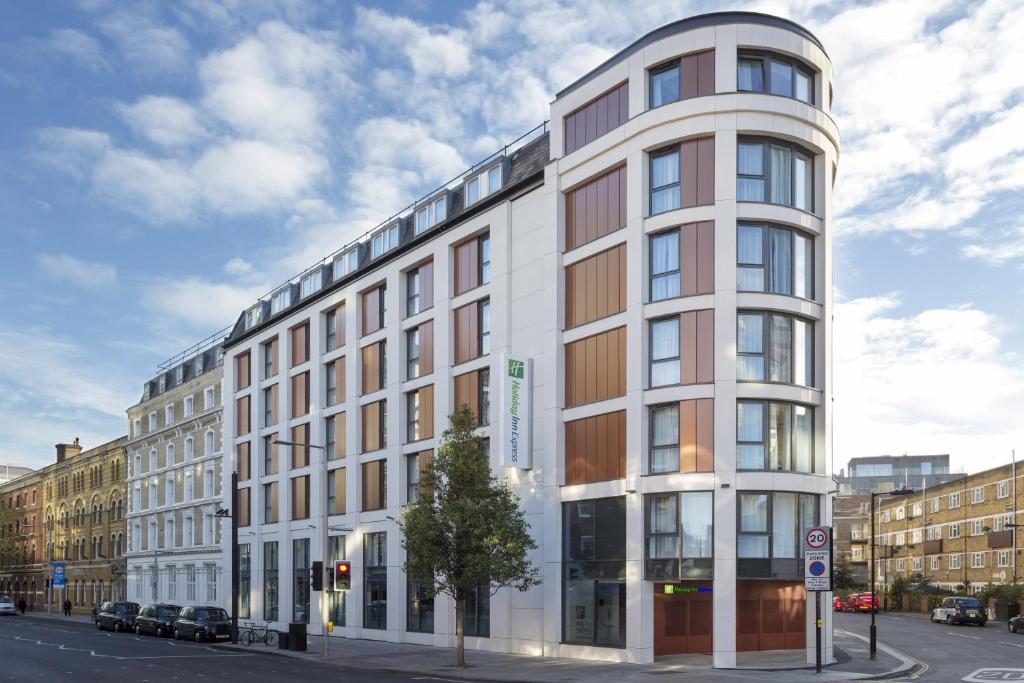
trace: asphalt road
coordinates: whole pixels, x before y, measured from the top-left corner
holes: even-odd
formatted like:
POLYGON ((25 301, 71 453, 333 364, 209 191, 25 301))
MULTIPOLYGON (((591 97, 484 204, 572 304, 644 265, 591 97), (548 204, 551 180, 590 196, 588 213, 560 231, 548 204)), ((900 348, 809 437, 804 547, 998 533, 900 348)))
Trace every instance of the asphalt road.
MULTIPOLYGON (((880 642, 888 644, 926 664, 928 668, 917 676, 916 681, 1024 681, 1024 634, 1009 634, 1005 622, 989 621, 984 628, 976 626, 950 626, 930 622, 927 615, 886 613, 877 615, 877 637, 880 642), (1016 672, 975 674, 980 669, 1016 669, 1016 672)), ((870 614, 836 613, 834 623, 836 627, 866 636, 869 635, 870 614)))
POLYGON ((301 680, 308 683, 344 681, 348 682, 399 683, 432 680, 422 676, 361 669, 347 669, 265 654, 238 654, 184 641, 120 633, 99 632, 89 623, 52 621, 34 618, 0 617, 0 682, 15 681, 22 683, 37 681, 48 683, 59 680, 122 683, 167 683, 173 681, 243 681, 255 683, 301 680))

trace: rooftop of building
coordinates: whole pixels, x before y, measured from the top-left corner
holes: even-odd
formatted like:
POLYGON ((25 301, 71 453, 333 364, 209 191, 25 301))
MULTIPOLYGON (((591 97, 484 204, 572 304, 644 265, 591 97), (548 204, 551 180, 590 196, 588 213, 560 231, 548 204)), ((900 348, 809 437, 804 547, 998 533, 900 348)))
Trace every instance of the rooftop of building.
POLYGON ((142 396, 136 405, 145 403, 173 389, 214 370, 223 364, 223 341, 230 327, 219 331, 158 365, 159 373, 144 383, 142 396))
POLYGON ((825 53, 824 47, 817 37, 804 27, 788 19, 764 13, 739 11, 729 11, 703 14, 678 20, 651 31, 635 41, 557 93, 556 100, 577 89, 649 45, 670 36, 701 28, 732 24, 752 24, 776 27, 791 31, 811 41, 825 53))
POLYGON ((548 125, 546 121, 439 187, 431 191, 332 253, 266 294, 254 305, 241 313, 224 342, 224 349, 235 345, 280 319, 392 261, 400 255, 430 240, 499 203, 510 199, 542 178, 544 166, 550 161, 548 125), (499 189, 490 189, 477 200, 467 203, 467 186, 495 170, 500 176, 499 189), (440 201, 444 201, 443 218, 420 231, 415 230, 416 213, 440 201), (378 254, 374 254, 373 243, 378 237, 389 245, 378 254))

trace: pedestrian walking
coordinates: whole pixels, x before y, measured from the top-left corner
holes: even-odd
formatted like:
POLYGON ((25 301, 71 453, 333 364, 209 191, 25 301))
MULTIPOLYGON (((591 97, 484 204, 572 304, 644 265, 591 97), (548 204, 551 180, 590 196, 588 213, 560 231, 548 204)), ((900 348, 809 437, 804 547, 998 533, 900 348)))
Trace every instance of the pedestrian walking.
POLYGON ((63 604, 64 614, 66 617, 71 615, 72 604, 70 600, 66 599, 63 604))
POLYGON ((18 602, 18 608, 22 615, 26 613, 27 605, 26 601, 23 596, 18 602))

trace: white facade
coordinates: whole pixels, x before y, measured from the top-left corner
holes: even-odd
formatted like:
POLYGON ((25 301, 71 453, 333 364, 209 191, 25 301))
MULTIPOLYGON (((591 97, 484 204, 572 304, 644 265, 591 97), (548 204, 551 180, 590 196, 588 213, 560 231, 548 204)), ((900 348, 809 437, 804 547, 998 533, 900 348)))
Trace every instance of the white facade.
MULTIPOLYGON (((803 526, 831 523, 831 192, 839 135, 828 112, 832 82, 831 63, 814 38, 791 23, 760 15, 726 14, 677 23, 649 35, 587 76, 552 102, 549 156, 541 177, 525 179, 529 145, 509 155, 499 200, 477 213, 449 209, 450 223, 423 242, 403 237, 392 259, 365 260, 358 276, 290 308, 244 314, 226 343, 224 429, 231 458, 222 475, 226 491, 240 449, 250 448, 250 477, 238 484, 249 491, 251 523, 240 530, 239 544, 248 549, 248 618, 281 624, 310 615, 310 633, 321 633, 319 593, 311 593, 310 606, 292 604, 307 577, 306 560, 341 558, 323 553, 325 470, 346 469, 345 512, 329 515, 327 530, 353 565, 353 583, 343 605, 331 604, 335 635, 448 646, 454 644, 454 607, 438 595, 431 634, 409 629, 407 585, 396 519, 409 498, 408 455, 435 448, 454 406, 455 377, 487 367, 490 373, 490 424, 479 429, 489 439, 492 468, 520 497, 539 547, 532 559, 541 568, 543 584, 523 594, 500 591, 490 599, 488 636, 467 638, 468 648, 643 663, 673 646, 655 626, 663 609, 670 616, 665 583, 711 594, 710 647, 703 647, 717 667, 734 667, 739 649, 775 649, 767 639, 739 640, 736 615, 754 585, 767 594, 781 586, 797 597, 803 631, 790 634, 813 663, 813 601, 804 597, 797 573, 780 582, 776 567, 796 573, 803 526), (661 493, 707 493, 713 527, 704 580, 649 578, 651 554, 649 509, 661 493), (738 225, 784 230, 806 239, 813 253, 812 293, 737 291, 738 225), (814 162, 809 210, 769 202, 737 201, 737 146, 744 140, 793 145, 814 162), (672 228, 713 221, 713 274, 710 292, 651 301, 652 237, 672 228), (677 319, 694 311, 713 311, 712 380, 652 387, 652 320, 677 319), (698 471, 652 472, 652 409, 701 400, 713 405, 713 466, 698 471), (713 138, 713 201, 651 215, 652 153, 697 137, 713 138), (568 548, 579 541, 566 527, 574 503, 606 499, 623 506, 621 578, 609 582, 569 561, 568 548), (625 247, 625 300, 617 312, 570 327, 567 323, 567 268, 619 245, 625 247), (575 342, 624 327, 624 391, 590 402, 568 400, 566 349, 575 342), (775 373, 783 360, 808 359, 803 380, 737 379, 739 315, 784 315, 790 330, 809 329, 808 348, 789 345, 779 358, 761 349, 761 373, 775 373), (625 424, 624 473, 616 478, 578 483, 579 475, 567 473, 567 425, 623 411, 625 424), (532 469, 506 468, 500 429, 502 360, 507 353, 532 359, 532 469), (575 188, 625 165, 625 225, 571 249, 566 241, 569 195, 575 188), (714 48, 713 93, 650 108, 649 71, 674 58, 714 48), (814 105, 779 95, 737 91, 738 58, 749 53, 797 63, 811 72, 814 105), (564 154, 565 117, 628 80, 628 115, 623 123, 569 154, 564 154), (264 437, 293 440, 293 427, 309 424, 309 443, 326 443, 326 419, 341 411, 347 415, 345 456, 325 461, 322 450, 311 450, 308 464, 289 470, 289 447, 279 447, 277 472, 264 472, 264 437), (386 628, 367 628, 366 589, 368 534, 386 532, 386 628), (489 303, 489 353, 457 364, 456 309, 485 298, 489 303), (489 281, 457 295, 456 246, 486 232, 490 245, 489 281), (435 438, 409 442, 406 393, 432 383, 435 438), (433 320, 433 373, 407 380, 407 330, 433 320), (408 272, 431 258, 433 265, 433 306, 408 317, 408 272), (386 447, 363 453, 362 407, 386 399, 386 447), (386 459, 385 507, 364 512, 364 464, 386 459), (364 394, 363 349, 386 340, 386 385, 364 394), (384 282, 387 288, 383 329, 363 336, 363 291, 384 282), (762 406, 760 443, 739 442, 737 414, 739 403, 762 406), (347 386, 336 405, 327 405, 327 363, 345 356, 347 386), (345 343, 328 352, 324 316, 344 303, 345 343), (309 359, 291 367, 291 329, 309 320, 309 359), (309 372, 309 414, 292 415, 294 376, 309 372), (292 480, 308 476, 309 505, 293 519, 292 480), (264 374, 264 345, 278 339, 277 373, 264 374), (265 522, 265 493, 277 484, 277 522, 265 522), (266 426, 264 401, 276 384, 276 419, 266 426), (238 426, 239 401, 250 401, 251 431, 238 426), (240 381, 236 360, 249 353, 252 382, 240 381), (575 592, 593 579, 593 594, 566 596, 571 564, 575 592), (263 553, 277 543, 276 583, 263 553), (268 586, 276 585, 277 614, 266 611, 268 586), (767 417, 788 414, 785 431, 767 417), (768 575, 757 575, 763 546, 768 575), (760 452, 764 465, 751 467, 750 454, 760 452), (756 534, 761 514, 768 527, 756 534)), ((831 594, 824 594, 825 661, 831 661, 831 594)), ((764 185, 784 182, 765 173, 764 185)), ((686 547, 685 530, 675 540, 686 547)))
POLYGON ((182 605, 228 605, 230 601, 230 568, 225 569, 222 546, 222 519, 214 513, 223 506, 221 428, 222 419, 220 349, 215 346, 187 359, 146 384, 143 401, 128 410, 130 436, 126 448, 126 493, 128 502, 126 554, 128 599, 141 604, 161 602, 182 605))

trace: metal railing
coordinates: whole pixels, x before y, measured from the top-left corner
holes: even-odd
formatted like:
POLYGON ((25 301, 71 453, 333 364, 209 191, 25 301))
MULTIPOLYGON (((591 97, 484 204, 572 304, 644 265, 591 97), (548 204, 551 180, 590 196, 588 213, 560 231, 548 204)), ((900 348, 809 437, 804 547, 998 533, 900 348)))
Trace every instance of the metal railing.
POLYGON ((233 327, 230 325, 207 337, 181 352, 158 364, 158 372, 163 372, 167 370, 190 357, 215 346, 223 340, 233 327))

